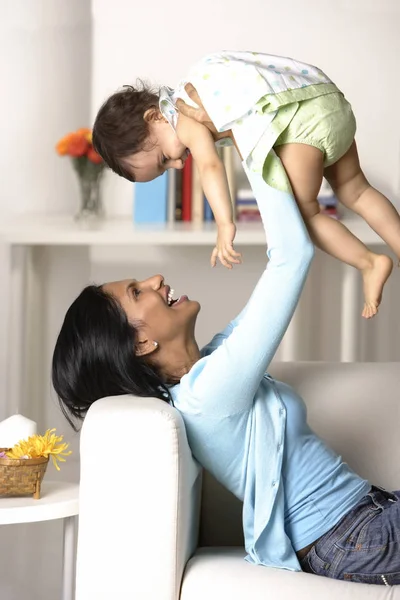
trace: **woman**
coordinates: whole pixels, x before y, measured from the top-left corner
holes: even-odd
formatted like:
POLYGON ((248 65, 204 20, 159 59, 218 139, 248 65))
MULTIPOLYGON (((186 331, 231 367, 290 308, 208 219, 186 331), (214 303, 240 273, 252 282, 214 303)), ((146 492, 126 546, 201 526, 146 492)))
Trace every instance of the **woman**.
MULTIPOLYGON (((192 452, 199 462, 244 503, 243 518, 247 558, 251 563, 310 572, 329 577, 387 585, 400 584, 400 556, 397 538, 400 520, 398 496, 375 487, 357 475, 313 433, 307 424, 305 403, 290 387, 275 380, 266 372, 294 312, 313 257, 313 247, 294 199, 288 192, 271 191, 260 175, 248 172, 248 176, 258 203, 268 241, 268 263, 245 309, 201 351, 193 335, 200 305, 184 296, 174 299, 174 293, 160 274, 143 281, 125 280, 85 288, 67 312, 56 346, 53 359, 53 383, 65 414, 70 421, 83 418, 92 403, 101 397, 129 393, 145 397, 157 397, 173 404, 182 414, 192 452)), ((181 105, 180 110, 206 124, 216 137, 215 129, 204 110, 181 105)), ((199 105, 195 89, 188 90, 190 97, 199 105)))

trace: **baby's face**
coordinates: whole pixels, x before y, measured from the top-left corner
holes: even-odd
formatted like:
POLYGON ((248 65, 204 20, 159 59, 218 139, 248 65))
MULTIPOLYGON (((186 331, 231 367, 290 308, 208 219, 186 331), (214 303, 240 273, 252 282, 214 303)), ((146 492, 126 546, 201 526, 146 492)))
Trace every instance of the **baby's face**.
POLYGON ((169 123, 165 120, 161 120, 150 123, 150 135, 147 142, 148 149, 139 152, 127 157, 124 160, 137 182, 145 182, 150 181, 163 174, 169 168, 182 169, 189 153, 187 148, 182 144, 169 123))

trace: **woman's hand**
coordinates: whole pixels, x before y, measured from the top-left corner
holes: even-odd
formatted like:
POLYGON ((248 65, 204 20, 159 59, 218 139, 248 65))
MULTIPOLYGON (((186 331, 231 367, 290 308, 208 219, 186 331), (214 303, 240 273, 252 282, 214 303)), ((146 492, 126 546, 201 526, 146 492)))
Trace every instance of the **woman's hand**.
POLYGON ((176 106, 179 112, 188 117, 198 122, 207 127, 213 136, 214 140, 219 140, 226 136, 226 132, 219 133, 204 107, 195 88, 192 84, 188 83, 185 86, 185 90, 189 97, 199 108, 195 108, 185 103, 182 99, 178 98, 176 102, 176 106))
POLYGON ((217 259, 218 258, 222 265, 229 269, 232 269, 232 264, 241 264, 241 254, 235 251, 233 247, 233 243, 236 232, 236 227, 233 222, 218 226, 218 231, 217 242, 211 256, 211 266, 215 268, 217 259))

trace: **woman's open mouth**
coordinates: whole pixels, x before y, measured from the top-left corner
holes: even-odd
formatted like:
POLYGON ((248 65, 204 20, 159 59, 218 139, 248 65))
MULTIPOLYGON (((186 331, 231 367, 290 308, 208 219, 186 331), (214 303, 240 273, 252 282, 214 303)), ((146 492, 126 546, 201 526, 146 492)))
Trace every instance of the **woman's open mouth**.
POLYGON ((188 298, 185 294, 180 296, 176 299, 173 298, 174 291, 171 287, 168 292, 167 299, 167 303, 169 307, 177 306, 183 302, 188 300, 188 298))
POLYGON ((174 300, 171 306, 171 307, 175 307, 180 304, 181 304, 189 299, 188 298, 186 295, 182 295, 176 300, 174 300))

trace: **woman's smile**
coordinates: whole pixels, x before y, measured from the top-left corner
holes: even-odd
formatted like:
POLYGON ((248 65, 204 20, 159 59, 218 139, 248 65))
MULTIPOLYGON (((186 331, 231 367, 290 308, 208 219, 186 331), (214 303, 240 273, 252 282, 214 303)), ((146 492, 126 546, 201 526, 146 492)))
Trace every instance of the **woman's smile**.
POLYGON ((180 295, 177 300, 174 300, 172 304, 169 306, 172 308, 174 308, 179 305, 183 303, 184 302, 188 301, 188 297, 185 295, 180 295))
POLYGON ((166 287, 166 293, 167 303, 170 308, 172 308, 182 303, 183 302, 188 300, 188 296, 184 295, 180 296, 176 299, 173 298, 174 293, 174 289, 170 288, 167 284, 166 287))

